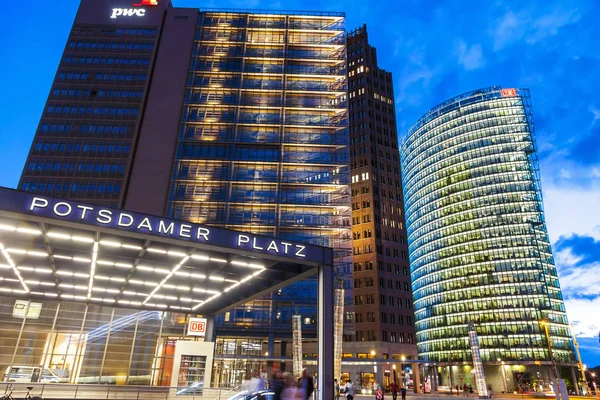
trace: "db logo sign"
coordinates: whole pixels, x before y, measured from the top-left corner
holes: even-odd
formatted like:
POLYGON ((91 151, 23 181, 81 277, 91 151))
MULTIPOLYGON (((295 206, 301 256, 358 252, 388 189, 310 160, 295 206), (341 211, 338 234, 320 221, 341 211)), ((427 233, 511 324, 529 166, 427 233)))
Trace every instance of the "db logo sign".
POLYGON ((501 96, 504 97, 512 97, 517 96, 517 93, 515 88, 509 88, 505 89, 501 89, 501 96))
MULTIPOLYGON (((114 19, 121 16, 129 17, 133 16, 142 17, 146 14, 146 9, 142 8, 133 9, 123 8, 113 8, 112 13, 110 18, 114 19)), ((134 7, 153 6, 158 6, 158 0, 141 0, 140 3, 133 4, 134 7)))
POLYGON ((207 320, 203 318, 190 318, 188 326, 188 336, 205 336, 206 330, 206 324, 207 320))

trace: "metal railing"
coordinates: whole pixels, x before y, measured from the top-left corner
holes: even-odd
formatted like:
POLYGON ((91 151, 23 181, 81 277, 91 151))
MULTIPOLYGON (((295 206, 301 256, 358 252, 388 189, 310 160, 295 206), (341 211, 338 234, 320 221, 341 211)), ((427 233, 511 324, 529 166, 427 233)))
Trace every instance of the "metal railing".
POLYGON ((13 395, 15 399, 23 398, 27 392, 27 387, 32 387, 31 396, 40 396, 45 400, 107 400, 111 399, 128 400, 225 400, 239 392, 241 388, 206 388, 198 389, 193 393, 193 389, 188 393, 184 387, 138 386, 102 385, 94 384, 67 384, 49 383, 45 384, 27 383, 8 383, 2 382, 0 386, 0 397, 10 391, 9 387, 13 386, 13 395))

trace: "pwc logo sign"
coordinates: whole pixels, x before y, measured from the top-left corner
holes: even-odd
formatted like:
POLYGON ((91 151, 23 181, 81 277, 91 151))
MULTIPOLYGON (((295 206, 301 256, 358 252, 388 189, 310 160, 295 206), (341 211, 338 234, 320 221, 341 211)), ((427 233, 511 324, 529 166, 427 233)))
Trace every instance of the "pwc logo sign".
POLYGON ((118 17, 130 17, 134 16, 138 17, 142 17, 146 14, 146 9, 139 7, 152 6, 158 6, 158 0, 141 0, 141 2, 133 5, 133 6, 138 8, 113 8, 112 13, 110 18, 116 19, 118 17))
POLYGON ((188 330, 187 335, 190 336, 201 336, 201 337, 205 336, 206 332, 206 326, 207 320, 203 318, 190 318, 189 321, 188 326, 188 330))

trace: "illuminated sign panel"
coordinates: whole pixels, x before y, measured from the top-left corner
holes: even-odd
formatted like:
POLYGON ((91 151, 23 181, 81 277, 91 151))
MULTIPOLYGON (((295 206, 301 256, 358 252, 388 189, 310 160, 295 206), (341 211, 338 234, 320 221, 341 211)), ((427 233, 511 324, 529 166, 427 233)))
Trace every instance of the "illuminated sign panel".
POLYGON ((27 311, 27 319, 39 319, 41 313, 42 307, 42 303, 34 302, 30 302, 27 300, 16 300, 14 305, 12 314, 13 318, 24 319, 27 311))
MULTIPOLYGON (((129 8, 113 8, 110 18, 115 19, 121 16, 125 17, 129 17, 134 16, 141 17, 145 16, 146 9, 142 8, 133 9, 129 8)), ((158 0, 142 0, 141 3, 133 4, 134 7, 153 6, 158 6, 158 0)))
POLYGON ((509 88, 505 89, 501 89, 501 93, 502 97, 513 97, 517 96, 517 93, 515 88, 509 88))
POLYGON ((127 231, 134 233, 148 234, 156 236, 224 247, 320 263, 324 262, 326 256, 324 248, 318 246, 306 245, 278 239, 207 226, 181 221, 131 212, 124 210, 118 210, 36 195, 5 189, 1 189, 0 194, 0 210, 12 211, 37 216, 127 231))
POLYGON ((190 318, 188 325, 188 329, 187 334, 189 336, 197 336, 204 337, 206 333, 206 326, 207 320, 203 318, 190 318))

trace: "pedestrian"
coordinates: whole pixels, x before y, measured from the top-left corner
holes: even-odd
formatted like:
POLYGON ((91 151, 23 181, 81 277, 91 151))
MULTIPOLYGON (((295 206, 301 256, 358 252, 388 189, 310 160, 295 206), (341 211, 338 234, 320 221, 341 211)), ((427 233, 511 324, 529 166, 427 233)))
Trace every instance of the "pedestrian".
POLYGON ((300 387, 303 393, 303 396, 304 400, 306 400, 310 399, 313 393, 314 389, 314 382, 312 377, 308 372, 308 371, 305 367, 302 372, 300 387))
POLYGON ((347 399, 348 400, 353 400, 355 395, 355 391, 354 386, 349 378, 346 382, 345 387, 345 395, 347 399))
POLYGON ((406 386, 402 386, 401 391, 401 396, 402 400, 406 400, 406 395, 407 389, 406 391, 406 386))
POLYGON ((339 400, 340 396, 340 387, 337 379, 334 379, 334 396, 335 400, 339 400))
POLYGON ((393 400, 397 400, 398 387, 396 383, 394 382, 392 382, 389 387, 390 390, 392 394, 392 398, 393 400))
POLYGON ((283 377, 284 377, 284 384, 281 397, 282 397, 282 400, 302 400, 299 392, 299 388, 297 387, 296 382, 292 375, 286 372, 283 377))
POLYGON ((373 389, 375 396, 375 400, 383 400, 383 393, 382 389, 380 385, 377 381, 374 381, 373 385, 373 389))
POLYGON ((282 399, 282 395, 284 384, 282 373, 278 371, 273 374, 272 379, 270 383, 270 389, 273 390, 274 394, 273 396, 273 400, 280 400, 282 399))

